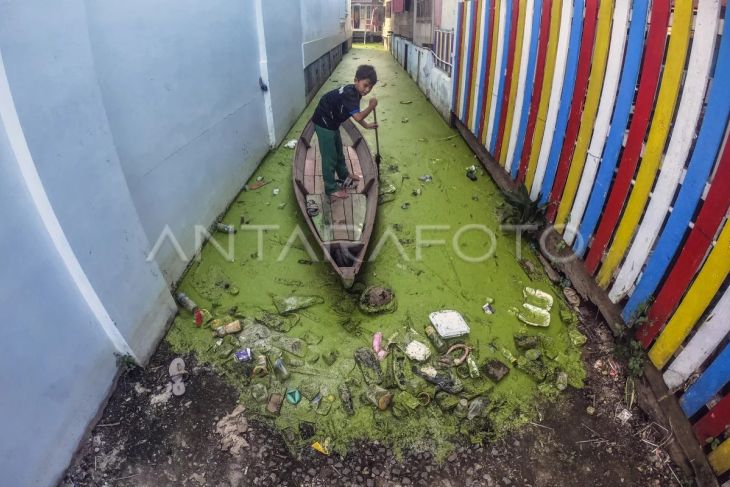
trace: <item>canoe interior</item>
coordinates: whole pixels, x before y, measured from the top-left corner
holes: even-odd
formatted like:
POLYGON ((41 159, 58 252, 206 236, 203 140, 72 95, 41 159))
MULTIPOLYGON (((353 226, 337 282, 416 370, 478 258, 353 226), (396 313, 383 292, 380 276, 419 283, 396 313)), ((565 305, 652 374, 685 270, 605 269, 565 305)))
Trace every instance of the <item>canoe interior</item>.
POLYGON ((317 137, 310 122, 305 129, 296 150, 294 165, 295 193, 310 228, 318 239, 326 256, 347 284, 351 284, 362 263, 371 231, 377 205, 377 171, 368 148, 358 131, 351 123, 347 122, 340 128, 343 144, 343 153, 349 172, 360 177, 357 186, 347 190, 348 198, 331 200, 325 193, 322 172, 322 162, 317 137), (307 213, 308 208, 317 208, 316 215, 312 216, 307 213))

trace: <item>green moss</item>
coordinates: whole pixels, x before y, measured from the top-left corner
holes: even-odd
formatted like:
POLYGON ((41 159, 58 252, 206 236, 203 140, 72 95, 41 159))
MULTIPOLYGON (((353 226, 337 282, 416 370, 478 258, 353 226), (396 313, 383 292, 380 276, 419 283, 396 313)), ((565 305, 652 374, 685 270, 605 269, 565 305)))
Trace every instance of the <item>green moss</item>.
MULTIPOLYGON (((515 236, 498 231, 501 194, 479 165, 477 182, 465 178, 465 168, 475 163, 473 154, 440 117, 411 80, 384 50, 356 49, 349 53, 331 77, 342 82, 351 79, 358 63, 374 63, 381 79, 372 94, 378 97, 382 167, 396 166, 398 187, 391 202, 381 204, 371 242, 371 253, 384 240, 378 255, 361 270, 359 287, 384 284, 395 291, 399 307, 392 314, 364 315, 357 306, 358 294, 345 291, 329 266, 306 250, 315 243, 297 238, 286 254, 286 244, 298 226, 306 236, 309 232, 295 204, 291 182, 292 150, 281 147, 268 155, 255 173, 272 182, 260 189, 239 194, 222 221, 237 226, 242 219, 253 225, 277 225, 279 229, 263 232, 263 255, 257 253, 257 232, 240 230, 234 236, 234 260, 230 262, 209 242, 202 250, 200 263, 191 267, 179 288, 220 319, 262 316, 262 312, 277 313, 272 297, 317 296, 323 302, 289 314, 286 336, 302 338, 307 344, 301 367, 288 366, 291 376, 285 386, 272 375, 250 381, 243 366, 231 360, 231 339, 217 340, 208 327, 196 328, 186 311, 176 319, 166 339, 178 353, 194 352, 201 362, 214 366, 238 391, 251 414, 269 418, 284 432, 293 450, 306 445, 298 438, 299 422, 315 423, 318 432, 305 444, 330 438, 335 451, 344 452, 354 440, 377 440, 401 451, 407 448, 427 449, 442 459, 452 448, 455 437, 463 436, 472 441, 495 438, 534 419, 541 402, 558 397, 554 382, 558 369, 567 372, 570 384, 581 388, 584 376, 579 349, 571 343, 557 306, 552 307, 550 327, 537 329, 521 324, 509 309, 521 307, 524 286, 542 289, 561 301, 563 293, 553 288, 539 265, 534 275, 528 276, 517 261, 521 257, 537 263, 534 252, 524 241, 517 250, 515 236), (396 419, 390 410, 382 413, 360 398, 366 386, 352 356, 355 349, 369 346, 373 332, 382 331, 386 338, 399 331, 404 337, 407 325, 422 333, 429 312, 440 309, 460 310, 472 329, 466 341, 473 346, 478 364, 502 357, 500 346, 519 357, 512 335, 529 333, 540 337, 547 379, 540 385, 516 368, 498 384, 467 380, 466 395, 483 394, 489 401, 486 419, 470 421, 443 412, 435 401, 396 419), (265 415, 265 403, 256 402, 250 394, 252 383, 262 383, 269 392, 285 393, 287 387, 298 387, 305 398, 296 406, 285 402, 278 417, 265 415), (352 394, 356 414, 348 416, 340 405, 338 385, 347 380, 352 394), (482 256, 492 244, 479 225, 495 230, 495 255, 477 264, 460 258, 482 256), (307 395, 326 387, 319 410, 313 410, 307 395), (332 366, 319 357, 335 350, 339 353, 332 366), (481 306, 491 297, 495 314, 484 314, 481 306), (453 238, 464 225, 474 226, 461 234, 452 249, 453 238), (436 227, 418 231, 417 225, 449 225, 447 229, 436 227), (417 238, 433 241, 417 249, 417 238), (420 181, 419 176, 432 175, 432 182, 420 181), (409 210, 400 209, 404 202, 410 202, 409 210)), ((314 109, 314 103, 307 108, 285 139, 296 138, 314 109)), ((226 250, 229 235, 217 234, 213 238, 226 250)), ((374 153, 374 132, 364 134, 374 153)), ((331 89, 335 83, 327 82, 321 91, 331 89)))

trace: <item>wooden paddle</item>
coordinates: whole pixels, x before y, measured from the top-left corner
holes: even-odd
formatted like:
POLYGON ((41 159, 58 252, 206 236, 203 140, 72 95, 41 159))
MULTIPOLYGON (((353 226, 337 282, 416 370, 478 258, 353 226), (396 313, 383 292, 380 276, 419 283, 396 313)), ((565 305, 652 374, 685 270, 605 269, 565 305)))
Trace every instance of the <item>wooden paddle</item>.
MULTIPOLYGON (((379 144, 378 129, 376 126, 375 130, 376 146, 376 152, 375 159, 376 165, 378 169, 378 173, 380 170, 381 156, 379 150, 379 144)), ((375 109, 373 109, 374 121, 375 124, 377 124, 377 113, 375 109)))

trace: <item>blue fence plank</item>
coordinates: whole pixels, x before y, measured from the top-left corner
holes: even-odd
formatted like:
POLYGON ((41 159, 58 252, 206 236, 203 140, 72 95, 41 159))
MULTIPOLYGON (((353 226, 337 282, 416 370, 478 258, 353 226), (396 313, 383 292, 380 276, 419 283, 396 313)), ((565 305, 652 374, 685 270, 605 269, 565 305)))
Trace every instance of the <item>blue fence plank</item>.
POLYGON ((680 400, 680 404, 686 415, 690 417, 696 413, 717 393, 730 381, 730 345, 729 343, 700 377, 685 393, 680 400))

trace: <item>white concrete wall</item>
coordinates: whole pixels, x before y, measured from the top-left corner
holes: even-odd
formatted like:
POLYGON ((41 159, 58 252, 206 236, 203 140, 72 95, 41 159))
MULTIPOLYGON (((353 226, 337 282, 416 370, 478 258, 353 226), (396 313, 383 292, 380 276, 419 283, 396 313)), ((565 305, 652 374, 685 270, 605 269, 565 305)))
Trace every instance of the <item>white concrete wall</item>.
MULTIPOLYGON (((176 309, 168 287, 180 277, 187 263, 167 243, 151 261, 146 256, 166 226, 172 231, 188 258, 195 253, 194 224, 207 226, 232 200, 273 143, 281 139, 304 107, 303 46, 306 37, 324 33, 332 39, 347 31, 338 20, 346 12, 347 0, 322 0, 319 21, 303 24, 305 0, 285 10, 279 2, 223 0, 212 2, 177 0, 110 2, 83 0, 6 0, 0 3, 0 200, 4 218, 0 250, 0 300, 7 328, 0 347, 0 454, 0 485, 55 485, 110 388, 116 371, 115 353, 131 353, 143 363, 153 351, 176 309), (268 95, 258 87, 263 67, 268 74, 268 95), (305 34, 303 26, 319 25, 305 34)), ((316 59, 329 51, 323 43, 307 48, 316 59)))
POLYGON ((430 50, 417 47, 407 40, 400 37, 394 37, 392 53, 402 67, 407 51, 407 72, 417 83, 420 88, 444 119, 448 122, 450 118, 450 114, 452 99, 452 78, 434 65, 434 60, 430 50))
POLYGON ((351 38, 352 32, 350 14, 350 0, 300 0, 301 6, 302 44, 302 68, 307 66, 337 45, 351 38))

